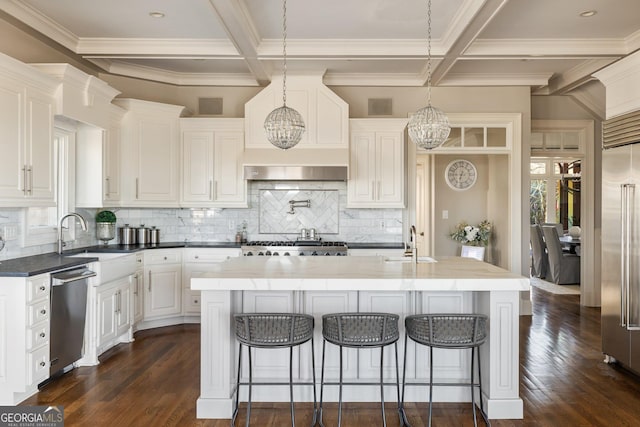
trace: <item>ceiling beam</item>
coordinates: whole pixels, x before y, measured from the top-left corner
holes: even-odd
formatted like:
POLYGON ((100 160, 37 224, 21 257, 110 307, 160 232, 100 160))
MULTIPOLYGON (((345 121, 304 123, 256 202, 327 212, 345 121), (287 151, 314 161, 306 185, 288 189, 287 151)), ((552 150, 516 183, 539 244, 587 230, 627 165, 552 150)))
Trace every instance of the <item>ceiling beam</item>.
POLYGON ((435 68, 431 77, 431 82, 433 86, 437 86, 440 81, 443 80, 459 58, 463 56, 468 47, 473 43, 482 31, 491 21, 509 0, 487 0, 466 27, 452 44, 442 60, 435 68))
POLYGON ((244 58, 249 69, 254 76, 257 82, 261 85, 265 85, 270 82, 271 76, 263 64, 258 58, 258 47, 260 43, 260 38, 256 30, 242 1, 232 0, 209 0, 209 1, 218 17, 230 40, 236 48, 240 56, 244 58))

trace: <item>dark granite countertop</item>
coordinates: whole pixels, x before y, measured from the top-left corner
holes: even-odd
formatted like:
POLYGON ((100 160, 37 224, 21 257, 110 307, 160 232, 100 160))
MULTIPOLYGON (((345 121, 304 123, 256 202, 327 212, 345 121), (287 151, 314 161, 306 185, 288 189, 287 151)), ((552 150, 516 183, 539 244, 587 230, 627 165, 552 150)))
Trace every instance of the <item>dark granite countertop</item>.
POLYGON ((97 260, 97 258, 85 257, 80 258, 76 257, 69 257, 64 255, 60 255, 56 253, 44 254, 0 261, 0 277, 26 277, 33 276, 54 271, 66 269, 71 267, 83 265, 97 260))
POLYGON ((361 242, 347 242, 348 249, 404 249, 404 244, 402 243, 374 242, 369 242, 365 243, 361 242))
MULTIPOLYGON (((86 264, 97 260, 97 258, 85 257, 77 258, 68 256, 84 252, 123 253, 132 253, 149 249, 190 248, 240 248, 240 244, 233 242, 165 242, 154 245, 100 245, 71 249, 60 255, 56 253, 52 253, 23 257, 0 261, 0 277, 27 277, 86 264)), ((350 249, 404 249, 403 243, 397 243, 355 242, 347 244, 350 249)))
POLYGON ((0 277, 27 277, 68 268, 93 262, 98 260, 97 258, 87 257, 69 257, 72 255, 84 252, 111 253, 132 253, 143 250, 150 249, 177 248, 240 248, 240 244, 228 242, 167 242, 153 245, 100 245, 71 249, 66 251, 61 255, 55 253, 51 253, 17 258, 0 261, 0 277))

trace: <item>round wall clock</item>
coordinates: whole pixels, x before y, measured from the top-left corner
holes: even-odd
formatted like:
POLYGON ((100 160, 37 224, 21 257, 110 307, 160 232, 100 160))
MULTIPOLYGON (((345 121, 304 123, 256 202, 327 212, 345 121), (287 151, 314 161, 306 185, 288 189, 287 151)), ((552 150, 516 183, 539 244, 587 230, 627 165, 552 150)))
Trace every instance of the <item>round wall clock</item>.
POLYGON ((475 165, 470 161, 462 159, 452 161, 448 164, 445 170, 445 178, 448 185, 455 190, 466 190, 473 186, 477 179, 477 171, 475 165))

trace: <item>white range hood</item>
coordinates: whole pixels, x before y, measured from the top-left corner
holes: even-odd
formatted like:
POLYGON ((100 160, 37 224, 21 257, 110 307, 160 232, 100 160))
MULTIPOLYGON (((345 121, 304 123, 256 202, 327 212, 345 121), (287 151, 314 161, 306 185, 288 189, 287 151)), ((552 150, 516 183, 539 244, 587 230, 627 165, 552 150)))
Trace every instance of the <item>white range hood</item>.
MULTIPOLYGON (((264 170, 273 167, 279 167, 277 175, 287 177, 286 171, 297 171, 290 175, 298 177, 289 179, 311 179, 303 176, 316 176, 321 167, 336 167, 343 168, 346 175, 349 162, 349 121, 348 104, 322 83, 322 73, 287 75, 287 106, 296 109, 302 116, 305 122, 306 130, 300 143, 289 150, 281 150, 268 142, 264 129, 264 120, 273 109, 282 106, 282 76, 275 76, 270 85, 245 104, 245 149, 243 162, 245 166, 257 166, 264 170), (312 173, 299 173, 300 167, 304 167, 312 173)), ((246 179, 267 179, 249 176, 244 175, 246 179)))

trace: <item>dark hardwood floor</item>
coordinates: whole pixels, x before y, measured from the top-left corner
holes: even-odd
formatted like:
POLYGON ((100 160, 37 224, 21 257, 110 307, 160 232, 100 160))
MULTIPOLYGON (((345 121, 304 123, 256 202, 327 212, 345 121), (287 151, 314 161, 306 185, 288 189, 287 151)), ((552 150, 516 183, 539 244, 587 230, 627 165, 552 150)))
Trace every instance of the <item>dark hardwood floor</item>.
MULTIPOLYGON (((521 317, 520 326, 521 350, 521 396, 524 401, 524 420, 492 420, 493 427, 524 426, 574 427, 579 426, 640 426, 640 379, 615 366, 605 365, 600 349, 600 309, 580 307, 578 295, 555 295, 533 288, 534 315, 521 317)), ((185 325, 144 331, 137 334, 135 343, 119 345, 103 355, 99 366, 78 368, 51 383, 22 404, 29 405, 65 405, 65 426, 229 426, 229 420, 198 420, 195 416, 195 402, 199 394, 199 325, 185 325)), ((433 426, 473 426, 470 404, 435 404, 433 426)), ((253 404, 252 425, 263 427, 281 427, 290 425, 288 404, 253 404)), ((343 426, 368 427, 381 425, 377 404, 348 404, 344 413, 343 426)), ((407 413, 414 427, 426 426, 426 404, 408 404, 407 413)), ((310 404, 297 404, 297 425, 309 425, 311 418, 310 404)), ((329 405, 325 411, 325 425, 337 425, 335 406, 329 405)), ((391 404, 387 413, 388 426, 398 426, 398 420, 391 404)), ((244 413, 240 413, 237 425, 244 425, 244 413)))

